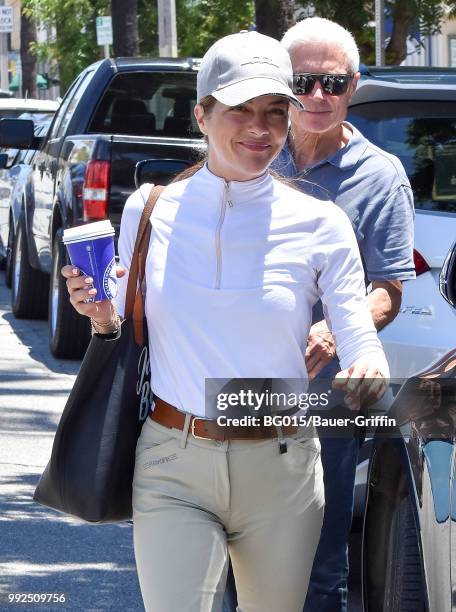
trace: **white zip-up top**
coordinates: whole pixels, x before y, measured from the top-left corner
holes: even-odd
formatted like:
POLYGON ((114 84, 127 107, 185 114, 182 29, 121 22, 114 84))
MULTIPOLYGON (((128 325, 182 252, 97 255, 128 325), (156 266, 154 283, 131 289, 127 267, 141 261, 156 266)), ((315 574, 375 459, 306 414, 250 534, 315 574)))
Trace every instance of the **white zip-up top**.
MULTIPOLYGON (((367 305, 363 270, 355 237, 350 223, 344 212, 335 205, 312 198, 274 179, 268 174, 247 182, 227 182, 212 174, 206 165, 190 178, 167 186, 157 203, 152 215, 152 231, 146 266, 146 311, 150 341, 152 387, 155 394, 179 409, 202 417, 205 413, 205 378, 307 378, 304 354, 311 322, 312 307, 319 297, 323 302, 328 324, 334 335, 342 369, 362 356, 375 352, 375 362, 388 377, 388 367, 367 305)), ((144 185, 127 200, 122 218, 119 245, 120 264, 128 270, 141 214, 152 186, 144 185)), ((116 308, 123 314, 128 275, 120 280, 116 308)))

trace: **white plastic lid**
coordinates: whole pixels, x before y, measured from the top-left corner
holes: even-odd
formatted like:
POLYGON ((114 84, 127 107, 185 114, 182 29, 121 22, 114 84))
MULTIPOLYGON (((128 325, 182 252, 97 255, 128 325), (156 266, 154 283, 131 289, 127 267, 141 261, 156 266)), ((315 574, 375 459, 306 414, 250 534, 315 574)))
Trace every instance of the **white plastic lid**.
POLYGON ((94 222, 64 230, 63 237, 63 242, 66 244, 85 240, 95 238, 114 235, 115 232, 110 220, 104 220, 102 221, 94 222))

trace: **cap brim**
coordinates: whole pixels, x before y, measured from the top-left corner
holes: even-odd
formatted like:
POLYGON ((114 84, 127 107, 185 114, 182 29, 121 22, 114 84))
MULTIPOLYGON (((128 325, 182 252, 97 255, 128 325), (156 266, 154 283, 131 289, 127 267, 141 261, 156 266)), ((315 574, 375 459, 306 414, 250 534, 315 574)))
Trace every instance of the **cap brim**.
POLYGON ((257 77, 246 79, 214 91, 210 94, 220 102, 228 106, 236 106, 254 98, 267 95, 276 95, 285 97, 300 110, 304 110, 304 105, 296 98, 289 87, 279 81, 268 78, 257 77))

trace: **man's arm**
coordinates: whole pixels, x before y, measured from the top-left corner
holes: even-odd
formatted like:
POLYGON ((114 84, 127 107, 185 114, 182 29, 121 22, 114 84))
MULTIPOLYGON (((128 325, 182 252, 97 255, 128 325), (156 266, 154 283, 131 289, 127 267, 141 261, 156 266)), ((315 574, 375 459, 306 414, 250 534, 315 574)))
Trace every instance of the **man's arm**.
POLYGON ((395 280, 389 281, 372 281, 372 290, 367 297, 369 306, 376 329, 379 331, 396 318, 401 305, 402 291, 402 281, 395 280))
MULTIPOLYGON (((382 329, 396 317, 400 309, 402 293, 402 282, 398 280, 393 280, 389 281, 372 281, 372 291, 367 295, 368 303, 375 326, 378 331, 382 329)), ((312 325, 308 338, 308 342, 305 354, 305 360, 309 378, 312 379, 336 356, 336 349, 333 337, 327 326, 326 321, 323 320, 312 325)))

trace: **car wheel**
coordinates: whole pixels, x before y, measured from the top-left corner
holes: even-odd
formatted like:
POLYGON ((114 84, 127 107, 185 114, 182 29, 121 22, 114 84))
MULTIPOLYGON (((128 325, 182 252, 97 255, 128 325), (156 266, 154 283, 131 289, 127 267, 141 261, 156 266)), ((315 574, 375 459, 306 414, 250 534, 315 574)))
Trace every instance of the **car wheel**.
POLYGON ((398 506, 393 515, 389 539, 388 554, 386 569, 384 601, 383 610, 387 612, 426 612, 424 583, 419 546, 410 497, 406 497, 398 506))
POLYGON ((90 340, 90 325, 87 318, 78 314, 70 303, 65 279, 61 274, 61 268, 68 263, 65 247, 62 242, 63 229, 58 229, 53 241, 52 256, 52 267, 49 294, 49 344, 51 353, 58 358, 78 359, 83 357, 90 340))
POLYGON ((47 318, 47 297, 49 285, 49 277, 41 271, 31 267, 29 261, 27 240, 24 220, 22 216, 18 224, 17 231, 12 248, 11 279, 12 290, 11 301, 13 314, 18 318, 31 319, 36 319, 47 318))
POLYGON ((8 288, 12 287, 12 258, 14 243, 14 229, 12 219, 10 219, 9 224, 8 236, 8 240, 6 252, 5 265, 5 283, 8 288))

